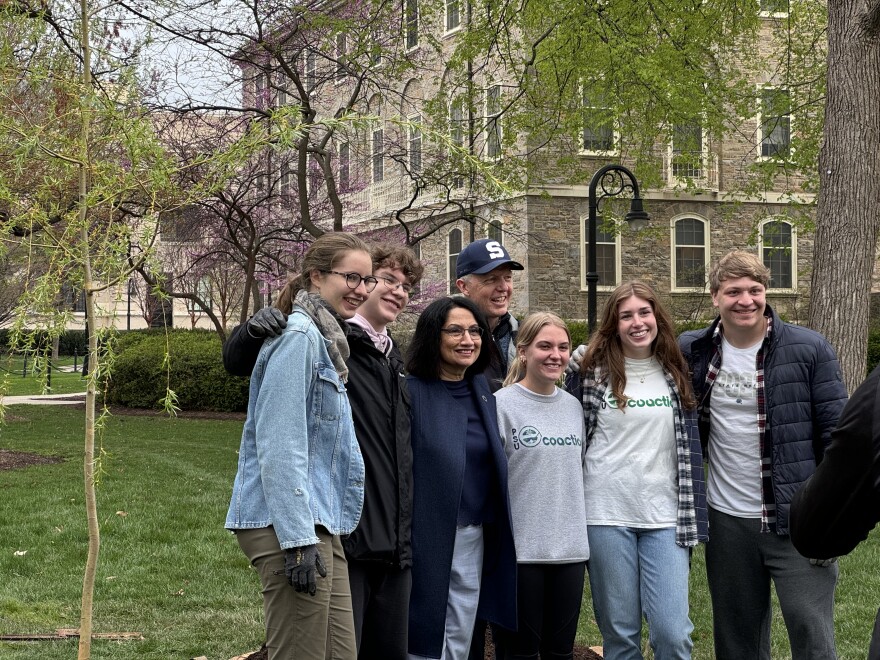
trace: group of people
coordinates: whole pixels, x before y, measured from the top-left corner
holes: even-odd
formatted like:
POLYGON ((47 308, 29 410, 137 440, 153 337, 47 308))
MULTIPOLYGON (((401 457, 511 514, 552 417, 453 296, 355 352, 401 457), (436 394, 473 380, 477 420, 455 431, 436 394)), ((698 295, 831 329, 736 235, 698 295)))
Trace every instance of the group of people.
POLYGON ((274 308, 265 308, 235 330, 223 348, 226 369, 251 378, 249 403, 226 525, 261 577, 269 658, 482 659, 485 628, 491 626, 496 658, 571 658, 587 574, 606 659, 641 658, 643 621, 656 659, 691 657, 692 647, 688 589, 691 549, 705 541, 717 659, 769 658, 770 582, 774 582, 795 658, 835 658, 832 606, 838 566, 831 560, 798 555, 788 534, 792 497, 820 463, 847 398, 834 352, 821 334, 781 321, 764 300, 770 272, 754 254, 735 251, 723 257, 710 272, 710 292, 719 316, 710 327, 675 337, 674 324, 653 289, 645 282, 626 282, 611 292, 590 345, 574 350, 564 321, 548 311, 531 314, 519 325, 509 312, 514 270, 523 269, 496 240, 475 240, 458 255, 456 273, 460 296, 439 298, 422 311, 404 359, 388 332, 424 273, 413 251, 397 245, 368 245, 352 234, 328 233, 314 241, 274 308))

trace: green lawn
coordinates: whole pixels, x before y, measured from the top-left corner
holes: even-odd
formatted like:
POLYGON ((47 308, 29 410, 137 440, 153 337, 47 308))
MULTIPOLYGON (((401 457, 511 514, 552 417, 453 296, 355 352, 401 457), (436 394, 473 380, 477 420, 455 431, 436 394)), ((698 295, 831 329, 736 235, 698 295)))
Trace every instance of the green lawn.
MULTIPOLYGON (((119 416, 109 419, 104 439, 103 477, 99 490, 99 519, 102 525, 102 545, 96 593, 95 632, 139 631, 145 641, 93 642, 93 659, 186 659, 204 654, 211 660, 223 660, 258 647, 263 637, 258 579, 231 537, 222 527, 236 465, 242 422, 119 416)), ((47 633, 78 626, 81 576, 85 559, 86 540, 81 473, 83 408, 12 406, 7 409, 7 424, 0 428, 0 448, 61 456, 66 462, 0 473, 0 634, 47 633)), ((869 541, 841 561, 841 578, 837 593, 836 620, 840 660, 863 660, 880 594, 880 533, 876 529, 869 541)), ((695 553, 691 595, 696 660, 712 659, 711 616, 701 548, 695 553)), ((0 643, 2 660, 59 660, 75 657, 75 642, 0 643)), ((600 645, 587 589, 578 643, 600 645)), ((774 660, 790 657, 778 606, 774 623, 774 660)))
MULTIPOLYGON (((44 394, 67 394, 86 391, 86 383, 79 372, 59 371, 56 367, 74 367, 74 357, 61 357, 53 363, 53 369, 51 373, 51 389, 46 390, 47 382, 46 374, 34 373, 32 359, 25 362, 22 356, 13 356, 5 355, 0 358, 0 391, 9 396, 44 394)), ((81 356, 77 361, 77 368, 81 369, 81 356)))

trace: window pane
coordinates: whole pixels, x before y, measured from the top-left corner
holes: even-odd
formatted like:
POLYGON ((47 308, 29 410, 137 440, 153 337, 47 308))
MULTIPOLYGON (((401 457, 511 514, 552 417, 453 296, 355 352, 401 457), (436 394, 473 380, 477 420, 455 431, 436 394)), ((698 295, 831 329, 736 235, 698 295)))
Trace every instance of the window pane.
POLYGON ((792 288, 793 284, 792 233, 792 226, 785 222, 771 222, 765 224, 763 228, 763 238, 762 242, 763 262, 771 271, 770 288, 792 288))
POLYGON ((676 247, 676 287, 689 288, 699 288, 704 286, 706 281, 705 272, 705 249, 701 247, 676 247))
POLYGON ((418 0, 406 0, 406 40, 407 48, 415 48, 418 44, 418 0))
POLYGON ((336 36, 336 55, 337 59, 336 78, 337 81, 343 81, 346 75, 346 71, 344 63, 347 51, 346 35, 341 33, 336 36))
POLYGON ((701 178, 703 163, 703 131, 700 122, 693 122, 673 125, 672 148, 673 153, 672 166, 673 176, 681 178, 701 178))
POLYGON ((598 286, 616 286, 616 244, 597 244, 597 262, 598 286))
POLYGON ((488 222, 487 233, 487 238, 496 241, 500 244, 503 244, 502 222, 495 220, 488 222))
POLYGON ((583 101, 584 113, 584 122, 582 136, 582 146, 584 151, 612 151, 614 137, 613 132, 613 118, 610 108, 606 107, 604 97, 600 95, 591 98, 585 91, 583 101))
POLYGON ((339 145, 339 188, 341 193, 349 189, 350 182, 350 149, 348 141, 339 145))
POLYGON ((384 177, 383 147, 384 133, 382 129, 373 130, 372 143, 372 173, 374 182, 381 182, 384 177))
POLYGON ((778 155, 787 157, 790 147, 790 115, 791 109, 789 91, 784 89, 764 89, 761 96, 761 156, 768 157, 778 155))
POLYGON ((788 0, 760 0, 759 3, 760 11, 764 13, 789 13, 789 5, 788 0))
MULTIPOLYGON (((420 129, 416 126, 409 126, 409 154, 410 168, 412 172, 420 172, 422 167, 422 135, 420 129)), ((417 115, 409 119, 416 124, 421 123, 421 117, 417 115)))
POLYGON ((705 246, 704 223, 696 219, 687 218, 677 221, 675 225, 675 239, 678 246, 685 245, 692 246, 696 245, 701 246, 705 246))
POLYGON ((446 27, 447 31, 457 28, 460 24, 459 9, 459 0, 447 0, 446 5, 446 27))
POLYGON ((448 236, 448 271, 449 275, 448 292, 453 293, 457 290, 456 283, 456 270, 457 258, 462 246, 462 232, 458 229, 453 229, 448 236))

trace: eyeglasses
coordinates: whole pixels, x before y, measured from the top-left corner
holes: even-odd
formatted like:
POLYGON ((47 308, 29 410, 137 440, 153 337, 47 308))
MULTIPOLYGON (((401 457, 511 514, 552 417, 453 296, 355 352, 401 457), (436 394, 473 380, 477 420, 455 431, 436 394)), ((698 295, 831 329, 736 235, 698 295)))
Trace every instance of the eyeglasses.
POLYGON ((413 285, 403 282, 401 282, 392 277, 384 275, 380 275, 379 278, 388 289, 393 291, 399 288, 408 295, 412 293, 413 289, 413 285))
POLYGON ((344 277, 348 288, 354 290, 363 282, 367 292, 372 292, 378 284, 378 280, 372 276, 368 276, 364 277, 357 273, 351 272, 345 273, 332 270, 322 270, 319 272, 334 274, 344 277))
POLYGON ((459 340, 463 338, 466 331, 472 339, 478 339, 482 337, 483 329, 478 326, 472 326, 467 328, 463 328, 459 326, 454 325, 446 328, 441 328, 441 332, 454 339, 459 340))

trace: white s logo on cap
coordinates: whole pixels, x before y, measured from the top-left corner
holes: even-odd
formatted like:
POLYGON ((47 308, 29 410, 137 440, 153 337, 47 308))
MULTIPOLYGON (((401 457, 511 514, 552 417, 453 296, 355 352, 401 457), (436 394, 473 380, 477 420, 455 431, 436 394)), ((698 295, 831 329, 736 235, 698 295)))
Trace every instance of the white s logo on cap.
POLYGON ((504 250, 502 246, 496 241, 489 241, 485 246, 491 259, 500 259, 505 257, 504 250))

